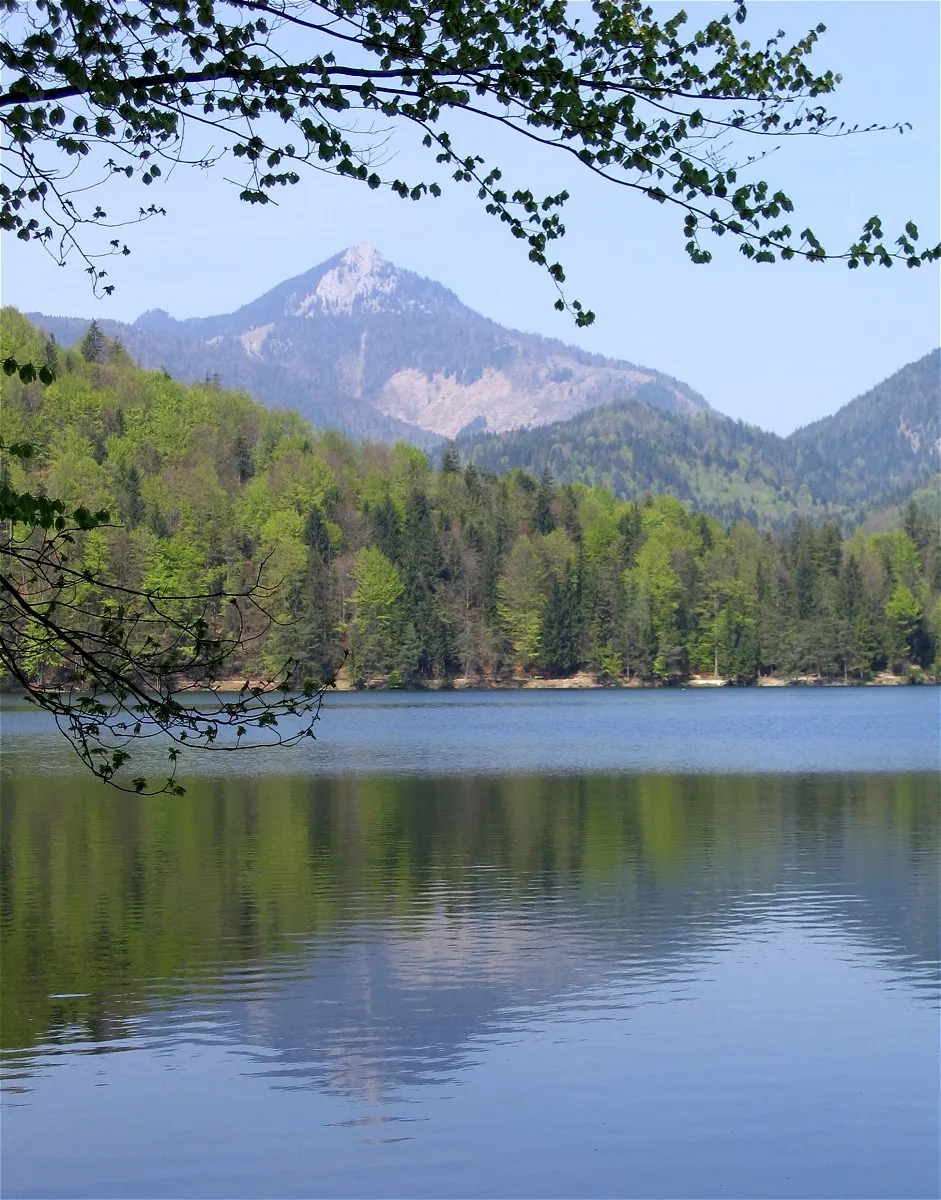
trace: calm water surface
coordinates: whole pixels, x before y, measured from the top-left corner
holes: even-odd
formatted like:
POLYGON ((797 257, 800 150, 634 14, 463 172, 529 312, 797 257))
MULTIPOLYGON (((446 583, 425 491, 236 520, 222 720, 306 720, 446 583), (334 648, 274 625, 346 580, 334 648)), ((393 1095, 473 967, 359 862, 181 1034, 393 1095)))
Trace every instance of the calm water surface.
POLYGON ((808 692, 641 692, 337 697, 328 704, 316 746, 191 769, 186 798, 142 800, 112 793, 79 774, 42 716, 5 701, 0 829, 0 1029, 3 1063, 2 1191, 4 1196, 937 1196, 939 1187, 939 880, 941 832, 937 689, 808 692))

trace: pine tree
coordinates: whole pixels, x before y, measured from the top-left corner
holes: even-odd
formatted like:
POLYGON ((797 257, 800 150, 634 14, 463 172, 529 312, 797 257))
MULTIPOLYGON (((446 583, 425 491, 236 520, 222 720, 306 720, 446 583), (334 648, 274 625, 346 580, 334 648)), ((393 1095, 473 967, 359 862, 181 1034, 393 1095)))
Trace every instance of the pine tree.
POLYGON ((469 498, 476 501, 480 495, 480 477, 478 472, 472 462, 468 462, 464 472, 464 478, 465 484, 469 498))
POLYGON ((239 482, 243 486, 254 476, 255 470, 251 450, 244 436, 240 434, 235 437, 233 448, 233 459, 239 482))
POLYGON ((555 529, 556 523, 552 508, 554 489, 552 475, 547 465, 543 470, 537 495, 536 508, 536 529, 543 534, 548 534, 555 529))
POLYGON ((411 686, 419 683, 421 679, 421 667, 422 649, 414 623, 408 620, 403 630, 397 647, 394 671, 396 683, 400 686, 411 686))
POLYGON ((338 645, 330 607, 331 571, 313 551, 310 556, 306 577, 303 583, 294 620, 285 630, 292 658, 296 660, 302 675, 321 682, 332 676, 342 656, 338 645))
POLYGON ((874 625, 867 605, 862 605, 853 620, 851 628, 848 661, 848 670, 856 676, 864 679, 870 676, 879 653, 874 625))
POLYGON ((456 474, 460 472, 460 457, 455 443, 452 439, 446 446, 442 456, 441 467, 442 474, 456 474))
POLYGON ((578 665, 578 606, 575 581, 571 579, 560 580, 553 574, 550 584, 543 619, 541 642, 541 660, 543 667, 553 676, 564 676, 572 673, 578 665))
POLYGON ((620 517, 618 523, 618 529, 624 540, 626 566, 633 566, 638 551, 642 542, 643 528, 639 509, 637 503, 631 503, 626 511, 620 517))
POLYGON ((857 558, 851 553, 847 558, 841 573, 840 586, 840 606, 845 615, 853 621, 863 600, 864 586, 857 558))
POLYGON ((811 617, 815 609, 816 599, 815 539, 813 527, 809 521, 798 520, 792 540, 794 568, 794 581, 796 612, 797 619, 804 622, 811 617))
POLYGON ((930 542, 932 531, 932 523, 928 513, 920 509, 913 499, 910 499, 904 511, 902 526, 922 555, 930 542))
POLYGON ((58 345, 54 335, 50 335, 45 344, 44 349, 44 365, 48 367, 55 375, 58 371, 59 364, 58 345))
POLYGON ((370 516, 374 541, 378 548, 394 563, 402 564, 402 532, 398 514, 395 505, 389 496, 384 496, 380 502, 373 507, 370 516))
POLYGON ((141 491, 139 470, 136 464, 132 463, 127 469, 120 472, 118 477, 119 487, 119 508, 122 518, 130 528, 135 528, 145 517, 145 507, 141 491))
POLYGON ((406 586, 411 596, 417 599, 423 593, 433 592, 435 584, 445 568, 439 540, 435 529, 428 498, 425 492, 417 489, 410 494, 406 507, 403 561, 406 586))
POLYGON ((305 523, 302 536, 305 544, 310 548, 312 558, 315 555, 320 565, 327 566, 330 560, 330 544, 329 533, 324 522, 320 509, 316 505, 311 508, 305 523))
POLYGON ((105 340, 96 320, 92 321, 79 346, 79 350, 84 360, 90 363, 102 363, 105 355, 105 340))
POLYGON ((308 549, 306 574, 302 582, 296 604, 294 620, 288 628, 291 646, 291 655, 298 663, 303 673, 321 682, 332 676, 339 654, 331 613, 331 549, 329 533, 319 507, 314 504, 306 518, 301 537, 308 549))

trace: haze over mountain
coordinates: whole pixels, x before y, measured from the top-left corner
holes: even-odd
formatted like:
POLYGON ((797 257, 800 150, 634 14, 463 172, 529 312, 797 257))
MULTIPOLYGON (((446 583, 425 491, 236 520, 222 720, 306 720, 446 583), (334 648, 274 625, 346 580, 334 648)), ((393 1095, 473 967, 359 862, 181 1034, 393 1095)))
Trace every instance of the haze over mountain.
MULTIPOLYGON (((225 386, 243 387, 263 404, 296 409, 318 427, 334 427, 354 435, 389 440, 404 437, 425 445, 469 427, 499 431, 558 420, 626 396, 635 396, 667 412, 690 416, 709 409, 704 399, 685 384, 651 369, 607 359, 541 336, 509 330, 466 307, 448 288, 389 263, 375 248, 363 242, 276 287, 230 314, 179 321, 161 309, 145 312, 131 325, 105 319, 98 323, 146 367, 163 367, 173 376, 189 382, 216 375, 225 386)), ((68 347, 82 336, 89 321, 30 312, 29 317, 68 347)))

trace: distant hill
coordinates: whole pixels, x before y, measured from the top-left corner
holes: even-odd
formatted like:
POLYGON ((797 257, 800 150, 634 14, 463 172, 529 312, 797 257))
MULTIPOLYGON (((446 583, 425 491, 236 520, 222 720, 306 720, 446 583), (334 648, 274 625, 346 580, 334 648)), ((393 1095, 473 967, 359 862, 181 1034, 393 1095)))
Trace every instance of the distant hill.
POLYGON ((569 421, 496 435, 473 435, 456 439, 461 458, 500 474, 518 467, 539 475, 547 468, 556 482, 610 487, 620 499, 637 499, 648 493, 668 492, 725 521, 745 518, 761 526, 784 524, 799 511, 806 515, 824 515, 812 495, 800 492, 793 453, 785 439, 710 412, 687 420, 657 410, 638 400, 624 400, 580 414, 569 421))
MULTIPOLYGON (((544 424, 626 396, 636 395, 657 408, 689 416, 709 409, 706 401, 688 386, 657 371, 587 353, 557 341, 504 328, 467 307, 448 288, 389 263, 374 247, 364 243, 350 248, 231 313, 179 321, 160 309, 146 312, 132 324, 100 320, 101 329, 121 340, 130 353, 145 366, 162 368, 185 382, 217 376, 225 386, 242 387, 265 406, 294 408, 316 425, 376 439, 404 438, 426 445, 468 427, 495 430, 544 424)), ((30 313, 28 317, 69 347, 83 335, 89 320, 30 313)))
POLYGON ((709 412, 684 419, 635 400, 623 400, 551 425, 494 435, 471 433, 457 440, 461 456, 482 468, 502 472, 518 467, 541 474, 547 467, 556 480, 607 486, 624 500, 666 491, 723 520, 747 519, 762 526, 783 524, 796 514, 840 517, 847 524, 857 524, 871 512, 898 504, 919 485, 927 489, 939 466, 939 423, 941 350, 905 367, 834 415, 783 438, 709 412))
POLYGON ((907 365, 863 395, 849 402, 834 414, 794 432, 788 440, 797 450, 800 476, 814 494, 824 500, 838 500, 843 503, 869 499, 875 489, 886 496, 893 492, 909 492, 919 481, 938 471, 941 451, 941 348, 907 365))

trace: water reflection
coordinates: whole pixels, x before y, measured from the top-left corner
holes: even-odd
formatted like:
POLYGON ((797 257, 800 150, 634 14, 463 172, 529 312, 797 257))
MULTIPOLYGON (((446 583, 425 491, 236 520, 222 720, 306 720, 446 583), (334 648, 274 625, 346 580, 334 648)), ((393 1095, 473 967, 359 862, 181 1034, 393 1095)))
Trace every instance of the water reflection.
POLYGON ((541 778, 314 781, 285 777, 202 783, 184 800, 142 800, 104 794, 84 781, 59 777, 54 787, 17 779, 6 785, 2 812, 2 1037, 22 1076, 62 1047, 116 1045, 126 1036, 156 1041, 210 1035, 270 1051, 269 1072, 372 1094, 453 1068, 482 1033, 615 980, 624 1005, 685 987, 712 954, 782 930, 844 940, 927 1004, 937 1003, 939 787, 934 775, 902 776, 541 778))
POLYGON ((3 1167, 8 1194, 109 1196, 260 1195, 934 1195, 937 1189, 938 879, 941 788, 936 775, 436 777, 320 780, 282 776, 201 780, 184 800, 128 798, 62 774, 6 777, 0 820, 1 1024, 5 1073, 3 1167))

